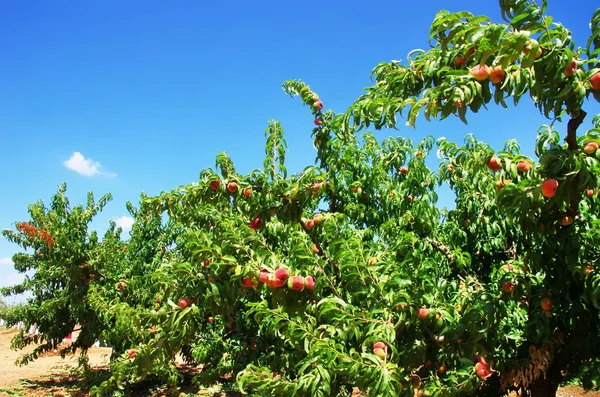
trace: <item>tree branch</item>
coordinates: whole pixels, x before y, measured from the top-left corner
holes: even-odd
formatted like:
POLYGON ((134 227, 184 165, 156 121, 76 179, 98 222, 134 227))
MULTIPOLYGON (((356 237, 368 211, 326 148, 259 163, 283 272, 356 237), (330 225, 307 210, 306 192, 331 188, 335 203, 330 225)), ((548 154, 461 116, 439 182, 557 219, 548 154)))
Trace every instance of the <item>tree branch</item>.
POLYGON ((572 151, 576 150, 578 148, 577 141, 577 135, 576 133, 578 128, 583 122, 587 114, 587 113, 581 109, 579 115, 570 119, 568 123, 567 131, 567 135, 565 139, 568 145, 568 149, 572 151))

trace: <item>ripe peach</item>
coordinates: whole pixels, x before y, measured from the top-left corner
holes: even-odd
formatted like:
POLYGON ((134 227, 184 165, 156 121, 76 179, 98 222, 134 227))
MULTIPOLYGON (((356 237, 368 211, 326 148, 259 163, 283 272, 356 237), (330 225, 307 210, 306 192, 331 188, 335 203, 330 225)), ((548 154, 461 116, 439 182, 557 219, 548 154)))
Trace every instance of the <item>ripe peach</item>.
POLYGON ((487 165, 489 169, 495 172, 501 169, 502 165, 501 159, 495 156, 493 156, 488 160, 487 165))
POLYGON ((478 64, 470 69, 470 73, 476 80, 481 81, 487 79, 490 73, 490 67, 486 65, 484 65, 478 64))
POLYGON ((400 169, 400 173, 404 175, 406 175, 408 172, 408 168, 406 167, 401 167, 400 169))
POLYGON ((518 171, 523 172, 527 172, 532 168, 531 163, 530 163, 527 161, 520 161, 517 163, 517 167, 518 171))
POLYGON ((590 198, 593 197, 594 193, 594 190, 592 189, 587 189, 585 193, 586 197, 590 198))
POLYGON ((181 298, 178 302, 177 306, 178 305, 181 309, 184 309, 191 305, 192 303, 191 299, 187 298, 181 298))
POLYGON ((214 190, 218 190, 220 186, 220 182, 219 180, 215 180, 210 182, 210 187, 214 190))
POLYGON ((314 226, 315 224, 313 219, 307 219, 305 223, 305 226, 307 230, 311 230, 314 226))
POLYGON ((480 362, 476 363, 475 368, 476 373, 480 378, 485 379, 489 378, 491 376, 492 372, 489 365, 487 363, 483 362, 480 362))
POLYGON ((593 145, 587 144, 584 148, 584 152, 589 155, 590 155, 594 154, 597 149, 598 148, 593 145))
POLYGON ((505 75, 505 73, 502 66, 501 65, 497 65, 490 69, 488 79, 494 84, 496 84, 500 82, 504 79, 505 75))
POLYGON ((258 285, 258 282, 255 277, 247 277, 242 279, 242 283, 245 287, 250 288, 252 288, 258 285))
POLYGON ((514 290, 514 285, 513 283, 509 281, 505 281, 503 284, 503 291, 507 293, 512 293, 514 290))
POLYGON ((600 90, 600 72, 596 72, 595 74, 590 77, 590 79, 591 89, 595 91, 598 90, 600 90))
POLYGON ((245 197, 247 198, 250 197, 251 193, 251 189, 249 188, 245 188, 243 191, 244 198, 245 197))
POLYGON ((572 60, 569 64, 565 69, 564 71, 564 75, 565 77, 569 77, 573 75, 573 74, 577 68, 577 64, 575 60, 572 60))
POLYGON ((550 178, 552 179, 548 179, 543 182, 541 187, 543 196, 549 198, 550 198, 554 197, 557 191, 559 185, 558 180, 550 178))
POLYGON ((234 193, 238 191, 238 187, 237 183, 233 182, 231 182, 227 184, 227 189, 230 193, 234 193))
POLYGON ((304 281, 305 281, 305 287, 309 290, 313 290, 315 285, 315 281, 314 277, 310 276, 307 276, 304 281))
POLYGON ((426 308, 420 308, 418 311, 417 315, 419 319, 423 320, 427 318, 429 313, 429 310, 426 308))
POLYGON ((323 221, 324 217, 321 213, 317 213, 313 215, 313 220, 315 224, 319 224, 323 221))
POLYGON ((541 303, 540 303, 543 310, 548 311, 552 309, 552 300, 549 298, 545 298, 543 299, 542 299, 541 303))
POLYGON ((274 276, 275 278, 284 282, 289 278, 289 272, 287 269, 280 267, 275 271, 274 276))
POLYGON ((288 279, 288 288, 293 289, 291 290, 299 291, 303 290, 305 285, 305 281, 303 277, 299 276, 293 276, 288 279))
POLYGON ((262 221, 260 217, 256 217, 251 221, 249 226, 254 230, 257 230, 261 228, 262 226, 262 221))
POLYGON ((318 126, 322 125, 322 120, 317 118, 317 119, 314 120, 314 124, 318 126))
POLYGON ((259 281, 265 283, 267 283, 270 273, 269 272, 265 270, 261 270, 259 274, 259 281))

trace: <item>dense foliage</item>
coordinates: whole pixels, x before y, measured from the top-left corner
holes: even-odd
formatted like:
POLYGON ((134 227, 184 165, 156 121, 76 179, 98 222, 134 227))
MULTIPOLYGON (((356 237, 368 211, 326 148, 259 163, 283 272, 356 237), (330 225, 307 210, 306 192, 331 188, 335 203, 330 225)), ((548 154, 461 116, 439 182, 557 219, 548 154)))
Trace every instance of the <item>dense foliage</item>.
POLYGON ((592 17, 592 34, 584 49, 574 46, 569 30, 545 15, 545 7, 526 0, 500 0, 506 24, 491 23, 487 17, 441 11, 430 29, 432 49, 411 53, 407 66, 396 62, 378 64, 373 73, 375 84, 342 115, 326 109, 316 93, 301 81, 284 82, 284 92, 300 98, 314 116, 313 136, 317 160, 298 174, 286 175, 284 130, 276 120, 267 124, 264 168, 240 176, 227 154, 217 156, 215 168, 201 171, 199 181, 153 197, 141 196, 140 209, 127 205, 136 222, 127 241, 112 223, 102 240, 86 226, 111 197, 70 209, 63 185, 47 209, 41 202, 29 207, 32 219, 2 233, 26 250, 13 258, 17 271, 35 271, 23 284, 4 290, 5 295, 31 291, 29 304, 5 315, 8 321, 38 325, 40 336, 18 335, 14 347, 43 342, 24 362, 55 346, 77 325, 83 333, 71 349, 86 349, 99 338, 114 346, 110 378, 91 390, 98 395, 113 395, 126 386, 153 376, 175 387, 181 379, 173 358, 178 354, 203 368, 194 381, 203 386, 217 382, 222 375, 234 374, 241 390, 260 395, 339 396, 358 388, 368 395, 413 395, 416 389, 426 395, 498 395, 510 389, 525 389, 542 396, 552 395, 564 371, 581 377, 587 389, 600 386, 600 289, 598 209, 600 116, 593 117, 593 129, 578 133, 587 99, 600 100, 600 8, 592 17), (422 110, 426 118, 465 117, 493 101, 503 107, 511 97, 516 105, 526 93, 548 119, 569 118, 565 142, 552 124, 539 128, 534 160, 521 154, 518 142, 510 140, 499 153, 470 135, 462 145, 429 137, 417 143, 403 137, 380 139, 363 128, 396 127, 397 117, 404 113, 410 126, 422 110), (438 209, 436 189, 446 183, 456 195, 456 209, 438 209), (429 169, 424 161, 434 150, 439 154, 439 170, 429 169))

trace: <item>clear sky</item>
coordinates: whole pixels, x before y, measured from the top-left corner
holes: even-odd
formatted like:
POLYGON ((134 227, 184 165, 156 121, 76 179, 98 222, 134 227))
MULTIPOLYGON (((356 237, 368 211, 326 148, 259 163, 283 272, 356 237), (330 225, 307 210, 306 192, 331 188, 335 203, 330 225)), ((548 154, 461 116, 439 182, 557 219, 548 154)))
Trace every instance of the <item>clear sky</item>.
MULTIPOLYGON (((14 222, 27 220, 27 205, 41 198, 47 203, 59 183, 66 182, 72 205, 84 202, 86 193, 91 190, 98 196, 111 191, 114 199, 92 225, 102 232, 112 217, 127 223, 125 201, 137 203, 141 190, 153 195, 196 180, 201 169, 214 165, 214 155, 226 150, 242 173, 262 166, 265 128, 269 119, 281 120, 289 147, 287 165, 293 173, 313 162, 315 155, 310 136, 313 125, 309 110, 281 92, 281 83, 287 79, 302 79, 318 92, 326 107, 342 113, 370 82, 369 73, 379 61, 404 60, 411 49, 428 47, 428 29, 437 11, 445 9, 489 15, 494 21, 501 22, 497 1, 466 0, 413 2, 382 0, 372 3, 359 1, 296 2, 280 1, 180 1, 134 0, 130 1, 0 0, 0 184, 0 229, 14 227, 14 222)), ((520 138, 524 153, 532 155, 537 126, 547 122, 528 101, 509 113, 492 105, 490 111, 470 116, 467 127, 454 118, 428 124, 421 116, 415 130, 403 127, 398 133, 417 140, 428 134, 460 141, 471 131, 499 150, 506 139, 520 138)), ((589 35, 589 21, 597 0, 549 0, 549 15, 573 30, 574 39, 583 46, 589 35)), ((9 260, 18 248, 0 239, 0 286, 20 281, 9 260)), ((600 113, 597 103, 587 106, 590 114, 600 113)), ((442 197, 441 204, 451 204, 450 196, 442 197)), ((590 127, 591 114, 584 127, 590 127)))

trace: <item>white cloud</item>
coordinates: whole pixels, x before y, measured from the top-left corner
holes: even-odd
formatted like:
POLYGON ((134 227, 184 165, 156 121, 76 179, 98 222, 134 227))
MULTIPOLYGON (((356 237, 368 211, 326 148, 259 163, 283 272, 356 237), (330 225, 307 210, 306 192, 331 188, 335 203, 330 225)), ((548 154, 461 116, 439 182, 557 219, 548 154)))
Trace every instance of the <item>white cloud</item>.
POLYGON ((131 229, 134 222, 134 218, 127 216, 122 216, 114 220, 117 226, 117 227, 121 227, 124 231, 129 230, 131 229))
POLYGON ((116 174, 103 171, 100 163, 89 158, 85 158, 80 152, 74 152, 70 158, 63 163, 66 167, 82 175, 90 177, 91 176, 97 175, 116 176, 116 174))
POLYGON ((0 287, 8 287, 22 283, 25 277, 25 275, 20 273, 9 273, 11 274, 6 274, 1 276, 0 279, 0 287))
POLYGON ((0 258, 0 266, 12 266, 13 262, 12 262, 11 258, 0 258))

